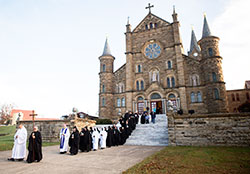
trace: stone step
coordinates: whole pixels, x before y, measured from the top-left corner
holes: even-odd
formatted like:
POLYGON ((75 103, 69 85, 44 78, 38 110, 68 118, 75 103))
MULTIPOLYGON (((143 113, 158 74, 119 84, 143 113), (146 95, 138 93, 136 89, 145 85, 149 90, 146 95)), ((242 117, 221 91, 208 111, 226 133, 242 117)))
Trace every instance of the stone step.
POLYGON ((162 114, 156 116, 156 123, 154 124, 150 122, 150 124, 137 124, 136 128, 131 135, 127 140, 125 145, 135 145, 154 146, 167 146, 168 144, 168 134, 167 123, 167 119, 166 115, 162 114))

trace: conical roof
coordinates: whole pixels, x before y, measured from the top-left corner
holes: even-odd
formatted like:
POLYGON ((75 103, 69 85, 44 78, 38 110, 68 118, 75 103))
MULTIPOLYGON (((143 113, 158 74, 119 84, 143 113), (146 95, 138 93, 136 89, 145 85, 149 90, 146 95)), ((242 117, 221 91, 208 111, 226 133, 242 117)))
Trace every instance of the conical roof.
POLYGON ((205 37, 211 36, 211 31, 210 31, 206 17, 206 15, 204 15, 204 20, 203 27, 202 38, 206 38, 205 37))
POLYGON ((103 52, 102 56, 112 56, 108 42, 108 41, 107 37, 106 39, 103 52))
POLYGON ((200 49, 197 43, 197 40, 193 29, 192 27, 191 38, 190 50, 190 54, 193 50, 193 49, 197 49, 195 50, 200 51, 200 49))

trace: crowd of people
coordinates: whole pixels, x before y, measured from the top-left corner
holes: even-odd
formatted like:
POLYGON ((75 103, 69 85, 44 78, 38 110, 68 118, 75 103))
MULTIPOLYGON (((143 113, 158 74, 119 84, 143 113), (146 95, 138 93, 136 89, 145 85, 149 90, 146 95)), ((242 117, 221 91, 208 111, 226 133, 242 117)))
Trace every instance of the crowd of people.
MULTIPOLYGON (((68 152, 68 148, 70 147, 69 151, 72 156, 78 154, 79 150, 82 152, 88 152, 92 150, 95 151, 99 149, 103 149, 108 148, 115 146, 124 145, 131 134, 136 128, 137 124, 149 124, 149 115, 147 111, 143 112, 145 113, 140 114, 128 112, 119 119, 118 123, 112 126, 97 128, 98 127, 91 128, 85 127, 79 132, 76 126, 73 129, 72 134, 66 124, 63 127, 60 132, 60 153, 64 154, 68 152)), ((35 162, 33 161, 39 162, 43 159, 42 150, 42 138, 41 134, 38 130, 38 126, 34 126, 34 130, 30 135, 28 141, 28 151, 27 162, 30 163, 35 162)), ((19 128, 14 136, 14 145, 12 151, 12 157, 7 160, 14 161, 23 161, 25 157, 26 153, 27 131, 25 127, 20 123, 19 128)), ((152 122, 155 123, 155 115, 154 111, 150 113, 152 122)))
POLYGON ((81 132, 80 133, 76 126, 75 128, 74 126, 73 131, 69 136, 69 131, 65 124, 62 129, 60 135, 60 153, 67 153, 68 146, 71 147, 69 151, 71 155, 76 155, 79 151, 84 152, 88 152, 92 150, 95 151, 99 149, 103 149, 112 147, 113 146, 117 146, 125 144, 127 139, 131 134, 134 129, 135 131, 136 125, 137 124, 138 124, 139 119, 138 115, 131 113, 133 112, 129 112, 120 118, 118 123, 112 126, 97 128, 96 126, 95 128, 89 127, 91 128, 86 127, 82 128, 81 132))

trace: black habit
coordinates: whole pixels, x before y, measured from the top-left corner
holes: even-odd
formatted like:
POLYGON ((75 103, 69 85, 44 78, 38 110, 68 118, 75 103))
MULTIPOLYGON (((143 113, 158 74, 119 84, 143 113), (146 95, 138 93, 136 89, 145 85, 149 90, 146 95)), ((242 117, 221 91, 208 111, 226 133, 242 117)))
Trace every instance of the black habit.
POLYGON ((29 143, 28 148, 29 154, 28 152, 27 162, 30 163, 34 162, 36 160, 38 163, 41 159, 42 161, 42 140, 41 133, 38 131, 34 132, 32 132, 29 138, 29 143), (34 139, 32 136, 33 134, 35 137, 34 139))

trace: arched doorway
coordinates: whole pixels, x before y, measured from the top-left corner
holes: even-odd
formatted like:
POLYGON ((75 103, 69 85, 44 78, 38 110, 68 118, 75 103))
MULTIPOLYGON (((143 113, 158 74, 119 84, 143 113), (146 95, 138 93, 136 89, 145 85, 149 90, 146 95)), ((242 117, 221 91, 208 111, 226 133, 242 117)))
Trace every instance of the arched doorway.
POLYGON ((137 99, 137 112, 139 113, 143 113, 144 111, 145 106, 144 99, 142 96, 139 96, 137 99))
POLYGON ((151 94, 150 99, 151 99, 150 104, 150 112, 154 111, 155 112, 157 113, 155 114, 162 114, 163 112, 162 98, 160 94, 156 93, 152 93, 154 94, 151 94))

